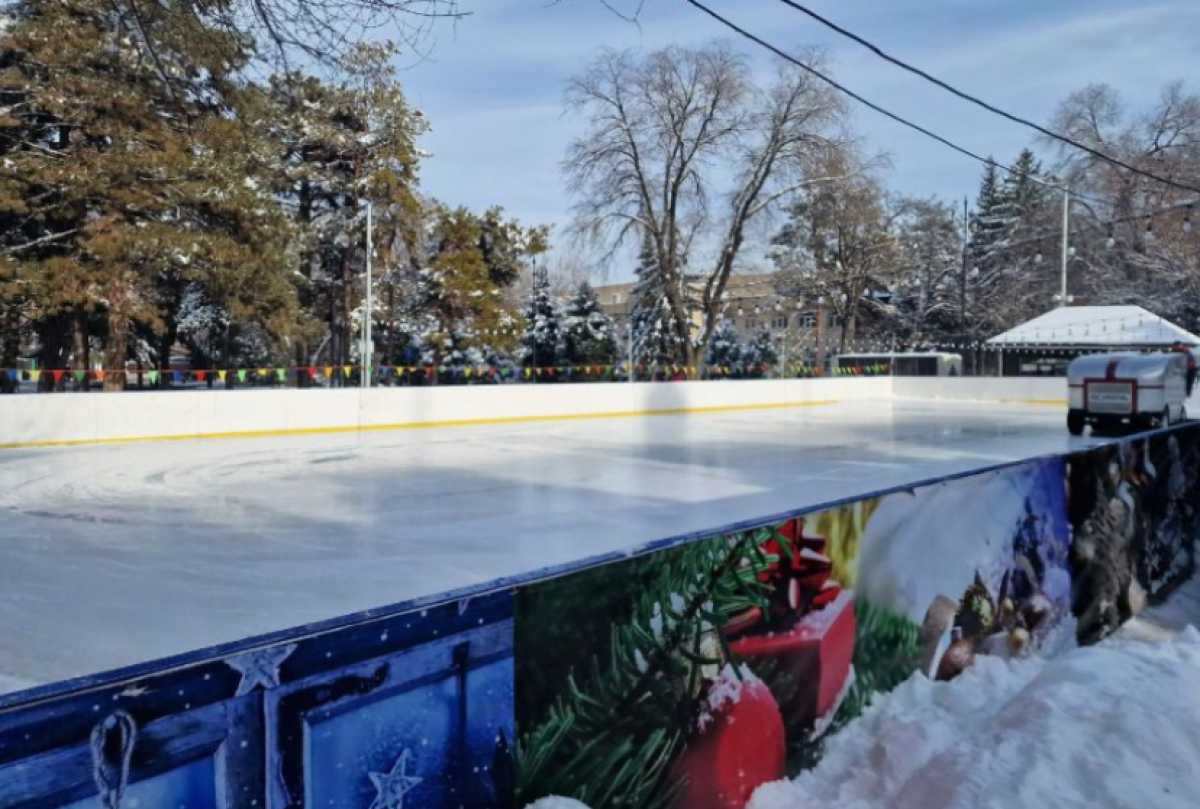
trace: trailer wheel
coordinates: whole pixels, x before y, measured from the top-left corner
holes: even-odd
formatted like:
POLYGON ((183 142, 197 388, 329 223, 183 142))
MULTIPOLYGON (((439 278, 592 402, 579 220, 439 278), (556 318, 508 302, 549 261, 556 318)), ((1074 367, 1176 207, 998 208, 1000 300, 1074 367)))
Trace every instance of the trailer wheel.
POLYGON ((1074 436, 1078 436, 1082 435, 1085 427, 1085 420, 1084 415, 1081 411, 1075 410, 1069 410, 1067 418, 1067 427, 1070 434, 1074 436))

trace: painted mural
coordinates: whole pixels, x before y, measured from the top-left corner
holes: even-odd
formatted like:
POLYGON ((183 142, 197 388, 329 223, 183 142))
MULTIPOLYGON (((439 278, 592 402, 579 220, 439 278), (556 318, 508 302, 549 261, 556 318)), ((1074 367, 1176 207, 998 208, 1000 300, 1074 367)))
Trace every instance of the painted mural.
POLYGON ((1078 620, 1078 640, 1084 644, 1104 638, 1146 605, 1160 600, 1193 572, 1200 523, 1200 428, 1189 427, 1126 440, 1068 458, 1069 517, 1073 535, 1071 561, 1074 589, 1073 610, 1078 620))
POLYGON ((736 809, 745 805, 756 786, 816 766, 825 739, 860 714, 873 700, 913 675, 952 679, 981 655, 1024 655, 1053 636, 1053 628, 1070 612, 1069 547, 1062 461, 1048 460, 841 506, 755 530, 728 534, 523 588, 517 598, 517 806, 551 794, 575 797, 589 805, 676 809, 736 809))
POLYGON ((330 630, 295 632, 295 639, 247 646, 224 655, 160 669, 99 687, 82 686, 64 696, 0 710, 0 806, 27 809, 126 809, 161 807, 189 809, 340 807, 347 809, 402 809, 410 807, 491 809, 506 806, 512 794, 513 693, 512 594, 507 591, 389 615, 371 615, 330 630))

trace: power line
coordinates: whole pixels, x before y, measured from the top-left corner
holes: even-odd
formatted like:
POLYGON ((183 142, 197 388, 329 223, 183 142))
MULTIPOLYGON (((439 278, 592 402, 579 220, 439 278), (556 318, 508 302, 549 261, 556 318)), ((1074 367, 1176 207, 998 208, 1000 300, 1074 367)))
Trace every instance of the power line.
POLYGON ((1087 145, 995 106, 957 88, 940 79, 885 52, 878 46, 829 20, 804 6, 791 0, 778 0, 791 8, 805 14, 825 26, 867 48, 886 61, 928 81, 960 98, 1013 122, 1031 128, 1044 135, 1092 155, 1101 160, 1157 182, 1185 191, 1200 193, 1200 187, 1187 185, 1139 168, 1087 145))
POLYGON ((763 47, 874 111, 924 135, 959 153, 985 165, 992 165, 1014 177, 1024 177, 1036 184, 1062 192, 1070 192, 1073 197, 1107 205, 1109 201, 1068 189, 1062 184, 1043 179, 1034 173, 1025 173, 990 157, 984 157, 932 131, 872 102, 816 69, 734 23, 697 0, 685 0, 690 4, 745 38, 763 47))
POLYGON ((963 155, 986 165, 992 165, 1016 177, 1023 176, 1034 182, 1059 191, 1068 191, 1064 186, 1041 179, 1034 174, 1024 173, 990 157, 984 157, 962 146, 867 99, 816 69, 734 23, 697 0, 685 0, 690 4, 741 36, 772 52, 781 58, 798 67, 863 105, 886 117, 920 133, 963 155))

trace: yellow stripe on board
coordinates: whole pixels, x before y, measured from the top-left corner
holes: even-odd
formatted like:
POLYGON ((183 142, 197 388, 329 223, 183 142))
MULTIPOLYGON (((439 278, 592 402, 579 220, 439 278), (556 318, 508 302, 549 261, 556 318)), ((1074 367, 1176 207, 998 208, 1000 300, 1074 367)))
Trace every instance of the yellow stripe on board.
POLYGON ((279 429, 87 439, 52 440, 0 443, 0 449, 11 449, 100 445, 209 439, 233 439, 345 433, 354 432, 373 432, 498 425, 542 422, 634 418, 638 417, 788 409, 823 406, 837 404, 839 400, 812 400, 808 401, 741 405, 729 405, 698 407, 684 407, 570 414, 559 414, 431 421, 325 427, 279 429))

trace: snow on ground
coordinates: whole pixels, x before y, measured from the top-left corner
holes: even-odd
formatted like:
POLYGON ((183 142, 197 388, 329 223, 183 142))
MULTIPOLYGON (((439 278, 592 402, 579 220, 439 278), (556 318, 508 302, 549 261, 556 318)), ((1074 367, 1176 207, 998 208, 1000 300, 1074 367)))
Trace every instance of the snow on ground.
POLYGON ((1148 611, 1102 643, 1049 656, 1008 661, 981 655, 969 671, 949 683, 933 682, 917 673, 830 740, 822 764, 793 780, 765 785, 756 792, 748 809, 802 809, 834 805, 844 809, 990 809, 1042 806, 1104 808, 1151 806, 1161 809, 1196 807, 1200 783, 1200 634, 1192 624, 1200 623, 1200 579, 1194 579, 1162 606, 1148 611))

